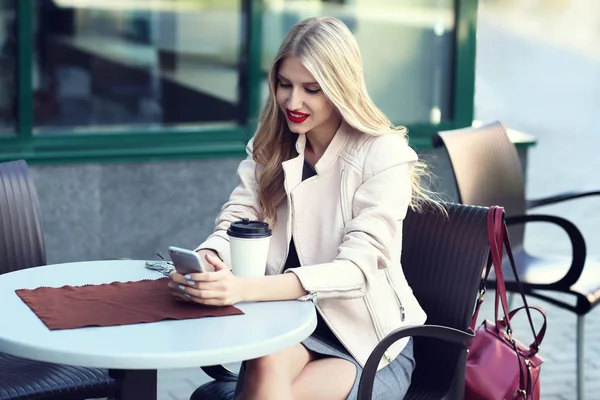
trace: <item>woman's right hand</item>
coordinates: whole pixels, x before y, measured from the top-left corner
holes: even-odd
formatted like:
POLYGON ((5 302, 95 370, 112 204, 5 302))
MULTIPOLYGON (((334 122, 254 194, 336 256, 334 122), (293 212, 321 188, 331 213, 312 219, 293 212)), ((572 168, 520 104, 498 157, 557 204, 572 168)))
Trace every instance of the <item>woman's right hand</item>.
MULTIPOLYGON (((214 272, 215 270, 214 266, 208 262, 206 258, 206 253, 213 257, 219 259, 217 252, 211 249, 201 249, 197 251, 200 258, 200 261, 203 267, 206 272, 214 272)), ((189 302, 190 300, 184 297, 179 295, 180 291, 173 289, 173 293, 176 300, 185 302, 189 302)), ((174 287, 178 287, 179 283, 173 280, 175 275, 180 275, 176 272, 172 272, 170 275, 171 281, 169 285, 174 287)))
POLYGON ((214 266, 207 261, 206 258, 206 254, 208 254, 213 257, 219 259, 217 252, 211 249, 201 249, 197 251, 197 252, 200 257, 202 265, 207 272, 211 272, 215 271, 214 266))

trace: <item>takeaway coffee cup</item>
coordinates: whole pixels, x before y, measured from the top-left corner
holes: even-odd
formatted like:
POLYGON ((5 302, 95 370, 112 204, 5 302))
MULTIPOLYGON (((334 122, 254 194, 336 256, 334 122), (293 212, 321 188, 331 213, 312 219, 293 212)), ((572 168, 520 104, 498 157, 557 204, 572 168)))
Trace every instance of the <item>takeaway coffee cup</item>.
POLYGON ((233 274, 240 277, 252 277, 265 275, 269 244, 272 232, 267 223, 259 221, 251 221, 248 219, 241 219, 243 220, 232 222, 227 232, 229 236, 232 267, 233 274))

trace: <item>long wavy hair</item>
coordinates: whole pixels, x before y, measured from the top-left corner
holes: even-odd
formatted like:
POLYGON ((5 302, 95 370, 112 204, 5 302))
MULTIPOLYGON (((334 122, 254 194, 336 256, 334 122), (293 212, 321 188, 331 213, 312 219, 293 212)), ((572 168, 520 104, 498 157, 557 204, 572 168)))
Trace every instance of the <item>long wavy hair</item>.
MULTIPOLYGON (((408 130, 402 126, 394 126, 386 116, 374 103, 368 95, 364 77, 362 59, 357 42, 348 27, 336 17, 314 17, 299 22, 288 32, 275 57, 268 76, 269 95, 260 117, 259 126, 255 135, 253 146, 253 158, 259 166, 255 172, 259 187, 258 194, 263 213, 262 218, 274 226, 276 222, 276 208, 285 199, 283 162, 297 156, 295 145, 297 135, 289 130, 286 120, 276 101, 277 74, 281 60, 294 55, 314 77, 328 99, 346 123, 363 134, 378 135, 393 133, 406 136, 408 130)), ((429 199, 428 192, 421 186, 420 178, 425 172, 425 165, 419 161, 412 172, 411 183, 414 192, 410 206, 419 210, 421 199, 429 199)))

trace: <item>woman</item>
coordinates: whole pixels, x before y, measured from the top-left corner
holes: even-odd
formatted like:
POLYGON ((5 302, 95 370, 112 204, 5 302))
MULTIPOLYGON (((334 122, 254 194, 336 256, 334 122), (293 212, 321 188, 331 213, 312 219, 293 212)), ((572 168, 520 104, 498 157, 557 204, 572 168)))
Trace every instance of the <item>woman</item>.
MULTIPOLYGON (((214 271, 185 277, 175 273, 169 285, 177 299, 211 305, 228 305, 243 301, 267 301, 293 299, 314 300, 318 310, 318 326, 313 335, 305 341, 279 353, 247 361, 238 381, 238 399, 355 399, 362 369, 371 351, 386 334, 400 326, 424 324, 426 317, 405 279, 400 262, 403 219, 409 206, 418 207, 419 199, 425 196, 418 183, 421 167, 414 151, 408 146, 404 127, 394 127, 368 96, 363 77, 362 62, 357 43, 348 28, 336 18, 309 18, 293 27, 281 46, 269 74, 270 94, 261 116, 259 128, 247 148, 248 158, 240 164, 238 171, 240 182, 218 216, 214 233, 196 249, 214 271), (238 278, 229 271, 229 245, 226 231, 230 223, 242 218, 267 221, 273 228, 266 276, 257 278, 238 278)), ((376 399, 400 399, 406 394, 414 366, 411 340, 405 339, 392 346, 380 363, 374 393, 376 399)))

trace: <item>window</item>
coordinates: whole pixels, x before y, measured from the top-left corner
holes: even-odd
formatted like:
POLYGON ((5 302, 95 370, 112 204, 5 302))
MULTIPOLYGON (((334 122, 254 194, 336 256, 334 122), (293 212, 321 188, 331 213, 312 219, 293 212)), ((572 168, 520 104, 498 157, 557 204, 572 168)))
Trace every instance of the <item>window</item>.
MULTIPOLYGON (((424 1, 398 0, 351 0, 347 1, 305 0, 267 0, 263 17, 263 70, 268 71, 274 55, 287 31, 300 20, 314 16, 335 16, 345 22, 355 36, 362 53, 367 87, 373 100, 395 124, 436 123, 452 119, 452 94, 455 11, 453 0, 424 1)), ((263 100, 269 89, 263 84, 263 100)))
POLYGON ((422 148, 430 146, 430 134, 437 130, 468 126, 472 123, 477 0, 43 0, 0 0, 0 161, 23 158, 32 163, 142 161, 171 158, 186 159, 243 155, 246 142, 255 131, 258 117, 267 92, 265 78, 275 53, 288 29, 297 22, 310 16, 329 15, 342 19, 355 34, 362 51, 367 85, 372 98, 394 123, 408 125, 412 144, 422 148))
POLYGON ((129 126, 138 130, 157 126, 196 125, 219 122, 242 122, 244 118, 240 100, 241 19, 241 0, 213 1, 156 1, 36 0, 35 47, 33 90, 36 107, 34 117, 36 134, 43 134, 67 129, 80 131, 129 126))
POLYGON ((17 84, 16 62, 17 48, 17 37, 16 33, 17 25, 16 0, 0 0, 0 135, 12 135, 15 130, 15 125, 17 110, 16 106, 17 84))

